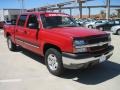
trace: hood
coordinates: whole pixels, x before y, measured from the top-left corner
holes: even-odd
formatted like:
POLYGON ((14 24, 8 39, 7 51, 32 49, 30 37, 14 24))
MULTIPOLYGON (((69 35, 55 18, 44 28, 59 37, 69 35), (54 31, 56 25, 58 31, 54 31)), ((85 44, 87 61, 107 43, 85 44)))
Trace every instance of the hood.
POLYGON ((116 25, 114 26, 112 27, 114 28, 120 28, 120 25, 116 25))
POLYGON ((111 29, 111 31, 113 31, 119 29, 120 29, 120 25, 115 25, 117 26, 113 26, 111 29))
POLYGON ((103 34, 107 34, 105 32, 93 29, 91 29, 80 27, 63 27, 59 28, 54 28, 47 30, 52 33, 66 36, 71 37, 81 37, 94 36, 103 34))

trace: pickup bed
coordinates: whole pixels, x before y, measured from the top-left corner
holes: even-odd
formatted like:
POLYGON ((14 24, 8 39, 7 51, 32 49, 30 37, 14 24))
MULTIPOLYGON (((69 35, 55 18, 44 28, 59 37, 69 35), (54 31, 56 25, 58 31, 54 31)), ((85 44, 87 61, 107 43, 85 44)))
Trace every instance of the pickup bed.
POLYGON ((86 68, 90 66, 92 66, 105 61, 113 54, 113 50, 114 48, 111 44, 111 39, 110 35, 102 31, 86 29, 86 28, 79 27, 71 16, 62 13, 44 12, 28 12, 30 13, 25 13, 19 16, 16 22, 16 25, 5 25, 4 28, 4 34, 7 39, 7 43, 9 50, 14 51, 18 45, 33 52, 45 57, 45 63, 50 73, 51 73, 58 76, 62 74, 65 68, 73 69, 86 68))

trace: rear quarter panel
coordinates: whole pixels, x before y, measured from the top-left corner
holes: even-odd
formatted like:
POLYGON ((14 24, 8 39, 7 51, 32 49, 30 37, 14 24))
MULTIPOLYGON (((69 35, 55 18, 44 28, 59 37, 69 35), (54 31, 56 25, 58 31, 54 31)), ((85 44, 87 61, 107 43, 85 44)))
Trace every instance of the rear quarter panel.
POLYGON ((6 38, 8 34, 10 35, 13 42, 15 42, 14 38, 15 34, 15 27, 17 26, 13 25, 4 25, 4 34, 6 38))

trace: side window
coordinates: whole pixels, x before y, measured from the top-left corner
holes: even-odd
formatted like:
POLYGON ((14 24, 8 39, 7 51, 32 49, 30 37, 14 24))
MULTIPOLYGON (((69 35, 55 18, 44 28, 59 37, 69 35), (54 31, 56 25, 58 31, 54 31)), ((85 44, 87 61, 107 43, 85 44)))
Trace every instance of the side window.
POLYGON ((109 21, 109 24, 114 24, 116 22, 112 21, 109 21))
POLYGON ((46 19, 44 14, 39 15, 41 16, 41 20, 43 24, 43 27, 47 27, 47 24, 46 19))
POLYGON ((115 21, 115 24, 120 24, 120 21, 115 21))
POLYGON ((21 15, 18 22, 18 26, 24 26, 27 16, 28 15, 21 15))
POLYGON ((98 21, 97 23, 102 23, 102 21, 98 21))
POLYGON ((27 28, 36 29, 38 28, 39 24, 37 18, 37 16, 35 15, 30 15, 27 23, 27 28))

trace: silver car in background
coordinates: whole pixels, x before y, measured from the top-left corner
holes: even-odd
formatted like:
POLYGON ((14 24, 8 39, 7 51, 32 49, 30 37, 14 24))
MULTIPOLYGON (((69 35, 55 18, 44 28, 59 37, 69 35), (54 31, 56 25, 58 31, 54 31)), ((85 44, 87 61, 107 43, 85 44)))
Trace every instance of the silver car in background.
POLYGON ((103 24, 107 22, 106 20, 95 20, 88 22, 83 26, 91 29, 96 28, 96 26, 103 24))
POLYGON ((111 30, 113 33, 114 34, 120 35, 120 25, 116 25, 118 26, 113 26, 111 29, 111 30))

